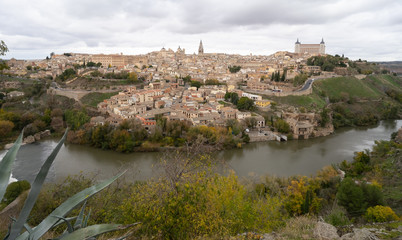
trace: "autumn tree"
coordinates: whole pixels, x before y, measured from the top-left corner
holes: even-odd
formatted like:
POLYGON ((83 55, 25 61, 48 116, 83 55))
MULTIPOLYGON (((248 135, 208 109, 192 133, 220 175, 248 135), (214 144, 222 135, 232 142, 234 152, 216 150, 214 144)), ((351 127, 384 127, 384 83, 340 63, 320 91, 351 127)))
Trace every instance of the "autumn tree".
POLYGON ((7 137, 11 134, 12 130, 14 127, 14 126, 13 122, 6 120, 0 120, 0 136, 1 138, 5 138, 7 137))
POLYGON ((137 82, 138 80, 137 74, 134 72, 130 72, 127 79, 129 82, 137 82))

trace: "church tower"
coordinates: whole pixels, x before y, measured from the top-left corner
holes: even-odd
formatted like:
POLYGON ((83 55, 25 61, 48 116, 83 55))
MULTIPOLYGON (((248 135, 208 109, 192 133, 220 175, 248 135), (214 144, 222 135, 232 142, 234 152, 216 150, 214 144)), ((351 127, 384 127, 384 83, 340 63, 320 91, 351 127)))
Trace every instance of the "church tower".
POLYGON ((300 53, 300 48, 301 42, 300 44, 298 37, 297 40, 295 43, 295 53, 300 54, 301 52, 300 53))
POLYGON ((200 40, 199 49, 198 50, 198 54, 203 54, 204 52, 202 41, 203 40, 200 40))
POLYGON ((319 54, 324 55, 325 53, 325 43, 322 37, 322 41, 320 43, 319 54))

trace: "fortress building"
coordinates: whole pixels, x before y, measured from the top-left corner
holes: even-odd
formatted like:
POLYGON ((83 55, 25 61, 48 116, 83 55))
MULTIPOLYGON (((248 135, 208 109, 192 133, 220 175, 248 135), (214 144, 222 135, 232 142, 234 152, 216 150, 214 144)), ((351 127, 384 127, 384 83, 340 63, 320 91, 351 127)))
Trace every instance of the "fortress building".
POLYGON ((298 41, 300 40, 298 38, 295 44, 295 53, 298 54, 302 54, 307 53, 313 55, 324 55, 325 53, 325 43, 323 39, 322 40, 320 43, 321 44, 302 44, 298 41))

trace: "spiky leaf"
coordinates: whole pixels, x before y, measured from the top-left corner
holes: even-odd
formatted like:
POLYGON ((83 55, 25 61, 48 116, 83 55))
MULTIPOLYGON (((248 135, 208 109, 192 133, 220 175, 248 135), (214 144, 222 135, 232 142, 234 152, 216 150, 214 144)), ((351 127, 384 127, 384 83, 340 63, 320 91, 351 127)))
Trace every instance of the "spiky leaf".
MULTIPOLYGON (((124 172, 107 180, 96 185, 90 187, 76 194, 68 199, 59 206, 35 228, 33 232, 29 237, 33 240, 37 240, 51 228, 58 220, 51 216, 66 216, 70 211, 83 202, 88 198, 105 188, 126 172, 124 172)), ((28 234, 26 232, 16 239, 18 240, 24 240, 28 238, 28 234)))
POLYGON ((85 201, 78 216, 76 221, 74 225, 74 229, 76 230, 80 228, 82 228, 82 223, 84 219, 84 211, 86 206, 87 200, 85 200, 85 201))
POLYGON ((9 181, 13 164, 16 157, 18 151, 21 145, 23 134, 23 130, 15 142, 11 149, 5 155, 0 163, 0 201, 1 201, 6 191, 9 181))
POLYGON ((57 155, 65 140, 67 135, 68 130, 67 128, 62 138, 42 166, 39 172, 36 176, 28 196, 18 218, 16 222, 12 226, 11 230, 10 235, 8 239, 12 240, 17 238, 20 234, 36 201, 49 170, 53 162, 57 155))
POLYGON ((89 239, 97 236, 104 233, 113 231, 126 229, 128 227, 132 225, 126 226, 119 224, 98 224, 100 225, 95 225, 89 226, 85 228, 82 228, 71 233, 60 239, 63 240, 68 240, 85 239, 89 239))

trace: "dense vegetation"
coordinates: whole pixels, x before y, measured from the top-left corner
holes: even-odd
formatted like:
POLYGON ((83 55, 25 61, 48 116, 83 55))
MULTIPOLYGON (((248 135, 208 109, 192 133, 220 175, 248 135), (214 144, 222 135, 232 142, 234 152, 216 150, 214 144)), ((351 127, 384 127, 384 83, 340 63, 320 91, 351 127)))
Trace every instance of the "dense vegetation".
POLYGON ((83 112, 79 112, 66 113, 66 120, 68 124, 74 131, 70 131, 68 137, 67 141, 72 143, 83 144, 87 144, 98 148, 114 150, 120 152, 145 151, 154 151, 161 147, 182 147, 189 143, 199 139, 206 145, 216 149, 236 147, 249 140, 248 136, 244 131, 245 127, 235 120, 228 122, 226 127, 192 126, 187 121, 169 121, 165 118, 161 116, 157 116, 156 125, 152 130, 148 131, 144 128, 138 120, 124 120, 118 127, 114 127, 108 124, 95 126, 85 124, 89 119, 85 118, 83 112))
MULTIPOLYGON (((241 180, 232 173, 222 175, 215 172, 213 166, 216 159, 205 153, 205 145, 196 143, 191 147, 176 151, 164 153, 157 167, 163 170, 162 174, 147 181, 134 183, 120 182, 89 200, 88 205, 92 210, 90 224, 105 222, 130 223, 140 221, 135 238, 190 239, 201 237, 220 238, 247 232, 265 233, 275 231, 287 238, 294 238, 294 234, 307 234, 308 238, 312 238, 312 227, 299 230, 293 221, 309 221, 301 216, 323 216, 325 220, 334 225, 340 227, 351 223, 380 222, 397 220, 402 212, 401 205, 401 176, 402 145, 394 141, 381 141, 376 143, 372 151, 356 153, 353 162, 340 164, 340 168, 346 172, 346 178, 342 180, 339 171, 332 166, 324 168, 312 177, 302 177, 279 178, 268 176, 258 180, 247 179, 241 180), (289 227, 293 228, 293 233, 289 232, 289 227)), ((42 192, 31 216, 30 223, 35 225, 60 203, 76 192, 93 184, 92 179, 81 176, 66 179, 63 183, 50 183, 42 192)))
POLYGON ((104 101, 105 100, 110 98, 110 97, 118 94, 118 92, 102 93, 95 92, 93 93, 89 93, 83 97, 81 98, 81 102, 86 105, 96 108, 99 103, 104 101))
POLYGON ((239 110, 247 110, 252 111, 256 109, 254 102, 254 101, 247 97, 243 97, 239 98, 238 94, 234 92, 227 92, 224 97, 225 101, 227 101, 231 103, 236 106, 239 110))
POLYGON ((240 71, 241 70, 241 66, 233 65, 235 66, 229 66, 228 68, 231 74, 232 73, 236 73, 240 71))
POLYGON ((312 94, 304 96, 268 97, 280 105, 288 105, 317 112, 327 106, 332 118, 333 125, 337 128, 344 126, 363 126, 372 125, 383 119, 395 119, 399 118, 402 111, 402 80, 398 77, 390 75, 371 75, 362 79, 358 79, 354 77, 336 77, 332 78, 315 80, 312 94))
POLYGON ((333 71, 335 67, 346 67, 348 66, 344 63, 349 61, 348 60, 348 59, 337 55, 333 56, 331 55, 328 55, 324 56, 314 56, 307 59, 307 65, 310 66, 320 66, 321 70, 324 71, 333 71))

